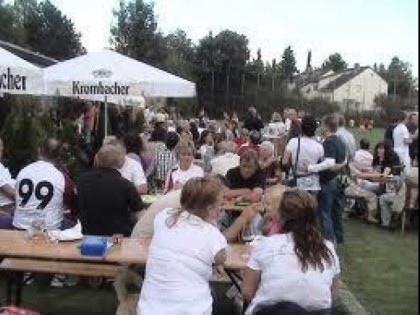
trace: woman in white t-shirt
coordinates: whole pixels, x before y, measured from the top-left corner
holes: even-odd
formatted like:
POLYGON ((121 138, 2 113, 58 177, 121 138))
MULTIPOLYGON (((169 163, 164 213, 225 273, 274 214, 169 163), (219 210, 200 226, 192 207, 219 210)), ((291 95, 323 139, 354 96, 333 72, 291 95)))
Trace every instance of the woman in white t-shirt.
MULTIPOLYGON (((289 166, 294 169, 297 163, 297 169, 294 170, 297 177, 297 187, 304 190, 310 191, 315 193, 320 190, 319 176, 318 173, 308 174, 304 174, 298 170, 304 164, 318 164, 324 157, 324 149, 321 143, 318 142, 315 138, 315 134, 318 126, 314 117, 310 116, 304 116, 301 122, 301 134, 299 137, 290 139, 286 146, 282 160, 283 166, 289 166)), ((292 168, 289 173, 290 179, 294 174, 292 168)))
POLYGON ((339 277, 340 270, 338 258, 332 243, 323 239, 321 234, 317 227, 315 214, 316 204, 314 197, 305 191, 297 189, 291 189, 284 192, 279 209, 280 233, 259 240, 252 250, 247 266, 244 270, 242 292, 244 298, 251 301, 250 305, 246 312, 247 315, 258 314, 257 310, 265 306, 275 304, 279 302, 291 302, 309 311, 320 310, 331 310, 332 302, 338 291, 339 277))
POLYGON ((204 172, 202 168, 198 166, 193 163, 194 159, 195 151, 194 144, 190 141, 180 140, 175 148, 175 152, 178 162, 177 166, 168 173, 164 189, 165 193, 173 189, 180 189, 189 179, 204 176, 204 172))
POLYGON ((223 200, 224 186, 218 179, 212 176, 190 179, 184 186, 181 193, 181 209, 165 209, 156 216, 154 222, 154 233, 149 250, 144 280, 137 308, 137 315, 154 315, 161 314, 184 315, 211 315, 213 303, 209 283, 214 267, 223 264, 226 259, 226 253, 227 241, 217 227, 217 220, 223 200))

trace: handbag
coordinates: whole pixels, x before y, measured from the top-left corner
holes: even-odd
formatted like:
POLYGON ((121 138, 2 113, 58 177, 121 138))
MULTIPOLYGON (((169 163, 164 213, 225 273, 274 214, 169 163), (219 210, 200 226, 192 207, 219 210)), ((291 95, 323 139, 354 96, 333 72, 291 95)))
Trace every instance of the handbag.
POLYGON ((289 187, 297 187, 297 169, 300 151, 300 144, 301 138, 302 137, 298 136, 298 143, 296 159, 294 165, 291 165, 291 167, 292 177, 287 179, 285 184, 289 187))

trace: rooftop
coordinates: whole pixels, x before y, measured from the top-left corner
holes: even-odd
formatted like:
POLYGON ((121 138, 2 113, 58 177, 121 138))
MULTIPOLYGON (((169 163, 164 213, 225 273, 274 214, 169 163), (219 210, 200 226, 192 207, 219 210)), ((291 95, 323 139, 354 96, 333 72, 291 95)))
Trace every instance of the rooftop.
POLYGON ((29 50, 14 44, 0 40, 0 47, 33 64, 39 67, 44 68, 55 64, 59 62, 58 60, 51 58, 36 52, 33 52, 29 50))

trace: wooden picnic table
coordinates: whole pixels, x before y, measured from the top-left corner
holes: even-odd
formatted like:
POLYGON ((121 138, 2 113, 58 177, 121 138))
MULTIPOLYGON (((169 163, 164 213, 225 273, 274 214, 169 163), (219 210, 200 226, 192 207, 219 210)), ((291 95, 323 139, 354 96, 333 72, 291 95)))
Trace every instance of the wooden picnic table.
MULTIPOLYGON (((0 257, 14 257, 44 260, 83 262, 100 263, 105 263, 117 265, 136 264, 142 265, 146 264, 148 251, 151 239, 138 239, 124 238, 120 244, 116 244, 109 248, 103 256, 90 256, 82 255, 78 247, 81 241, 51 242, 44 239, 37 239, 25 240, 24 231, 6 230, 0 230, 0 257)), ((230 244, 227 250, 227 259, 224 265, 227 270, 238 270, 244 267, 247 262, 251 246, 242 244, 230 244)))

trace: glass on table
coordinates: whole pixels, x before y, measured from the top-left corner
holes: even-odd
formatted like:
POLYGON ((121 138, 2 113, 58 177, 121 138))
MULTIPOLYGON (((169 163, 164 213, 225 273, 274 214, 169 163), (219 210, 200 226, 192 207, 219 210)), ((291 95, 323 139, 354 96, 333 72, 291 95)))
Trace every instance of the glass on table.
POLYGON ((45 222, 43 218, 33 218, 28 228, 26 229, 25 234, 25 239, 28 240, 36 240, 45 238, 45 222))
POLYGON ((259 229, 260 224, 259 224, 262 219, 261 215, 257 214, 256 214, 253 219, 251 219, 241 232, 241 237, 242 241, 247 242, 245 243, 254 241, 257 236, 262 234, 260 230, 259 229))

